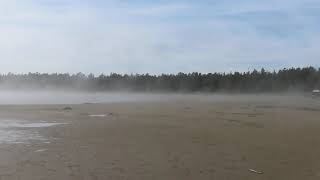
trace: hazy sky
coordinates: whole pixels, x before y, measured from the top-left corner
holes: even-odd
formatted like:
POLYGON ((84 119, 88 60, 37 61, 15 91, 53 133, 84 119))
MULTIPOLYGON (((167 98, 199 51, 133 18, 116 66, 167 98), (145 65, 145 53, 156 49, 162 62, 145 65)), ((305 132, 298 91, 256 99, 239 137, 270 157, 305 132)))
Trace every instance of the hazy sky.
POLYGON ((296 66, 304 66, 311 65, 319 67, 320 63, 320 0, 314 0, 152 0, 23 0, 0 0, 0 72, 61 72, 108 73, 112 72, 125 73, 169 73, 197 71, 201 72, 243 71, 264 67, 268 69, 296 66))

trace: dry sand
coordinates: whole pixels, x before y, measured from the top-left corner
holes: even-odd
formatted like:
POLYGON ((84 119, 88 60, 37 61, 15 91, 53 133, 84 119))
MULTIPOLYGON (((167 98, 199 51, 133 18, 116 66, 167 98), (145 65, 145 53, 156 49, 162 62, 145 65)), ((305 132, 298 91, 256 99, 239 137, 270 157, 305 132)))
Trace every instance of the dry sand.
POLYGON ((143 180, 157 179, 162 180, 196 179, 239 180, 312 180, 320 179, 320 111, 319 100, 307 99, 289 102, 276 98, 278 101, 273 102, 270 98, 256 100, 224 101, 185 100, 158 102, 137 102, 100 104, 58 105, 0 105, 0 124, 7 124, 0 127, 0 142, 0 179, 5 180, 9 179, 34 180, 44 179, 49 180, 65 179, 72 180, 120 180, 124 179, 143 180), (37 123, 48 123, 42 127, 37 127, 37 123), (71 106, 73 110, 62 110, 67 106, 71 106), (64 123, 60 124, 47 124, 49 123, 64 123))

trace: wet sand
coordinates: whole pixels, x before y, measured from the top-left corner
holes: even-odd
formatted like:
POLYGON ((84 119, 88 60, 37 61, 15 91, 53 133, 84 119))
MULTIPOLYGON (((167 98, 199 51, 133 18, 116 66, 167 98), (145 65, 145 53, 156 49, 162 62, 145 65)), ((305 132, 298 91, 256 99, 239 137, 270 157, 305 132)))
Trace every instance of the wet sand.
POLYGON ((31 180, 50 179, 86 180, 125 179, 142 180, 157 179, 162 180, 193 179, 215 179, 260 180, 281 179, 299 180, 320 179, 320 109, 319 100, 306 99, 295 103, 280 100, 274 103, 269 98, 252 101, 248 100, 219 102, 209 101, 186 100, 155 102, 124 102, 104 104, 40 105, 0 105, 0 140, 0 180, 31 180), (73 110, 62 110, 69 105, 73 110), (10 126, 1 126, 12 122, 10 126))

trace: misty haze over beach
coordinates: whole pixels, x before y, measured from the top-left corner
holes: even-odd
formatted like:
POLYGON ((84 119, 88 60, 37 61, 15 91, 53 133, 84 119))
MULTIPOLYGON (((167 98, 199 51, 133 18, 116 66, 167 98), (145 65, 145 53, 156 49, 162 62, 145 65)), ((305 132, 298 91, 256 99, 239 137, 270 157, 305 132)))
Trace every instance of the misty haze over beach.
POLYGON ((255 94, 233 94, 217 93, 215 94, 209 93, 146 93, 122 92, 118 93, 114 92, 83 92, 61 91, 0 91, 0 104, 5 105, 10 104, 14 105, 23 104, 85 104, 98 104, 121 103, 128 103, 167 102, 186 102, 190 101, 222 103, 227 102, 252 103, 261 101, 266 102, 282 104, 289 104, 293 105, 298 102, 309 102, 315 104, 319 104, 318 100, 312 100, 312 96, 311 93, 285 93, 261 94, 263 93, 255 94))
POLYGON ((102 74, 98 76, 91 74, 86 75, 82 73, 73 74, 65 73, 51 73, 53 74, 43 73, 13 74, 11 73, 0 75, 0 89, 5 90, 48 90, 90 92, 175 92, 190 93, 194 92, 215 93, 268 93, 305 92, 309 93, 316 89, 320 89, 320 70, 313 67, 305 67, 301 68, 296 68, 282 69, 278 71, 266 71, 265 69, 242 72, 219 73, 215 72, 205 74, 196 72, 190 73, 166 74, 157 75, 143 74, 120 74, 112 73, 108 75, 102 74))
POLYGON ((310 0, 135 0, 0 0, 0 180, 299 180, 320 180, 320 175, 320 50, 320 0, 310 0))

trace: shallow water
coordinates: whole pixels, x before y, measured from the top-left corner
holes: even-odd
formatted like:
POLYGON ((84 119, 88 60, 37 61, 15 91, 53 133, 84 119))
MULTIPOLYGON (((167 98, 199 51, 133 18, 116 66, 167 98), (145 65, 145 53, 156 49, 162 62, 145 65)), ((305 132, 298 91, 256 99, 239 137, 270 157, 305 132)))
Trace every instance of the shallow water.
POLYGON ((28 142, 33 141, 37 141, 45 143, 46 143, 50 142, 43 136, 38 132, 39 128, 51 127, 53 126, 62 125, 66 123, 52 123, 46 122, 38 123, 34 123, 26 121, 12 120, 0 120, 0 144, 6 143, 7 144, 30 143, 28 142))
POLYGON ((89 117, 106 117, 108 115, 104 114, 92 114, 94 115, 89 115, 89 117))
POLYGON ((48 150, 46 149, 41 149, 34 151, 35 152, 44 152, 48 150))

